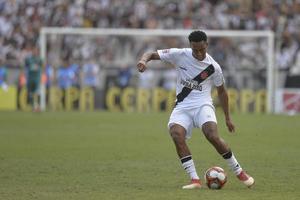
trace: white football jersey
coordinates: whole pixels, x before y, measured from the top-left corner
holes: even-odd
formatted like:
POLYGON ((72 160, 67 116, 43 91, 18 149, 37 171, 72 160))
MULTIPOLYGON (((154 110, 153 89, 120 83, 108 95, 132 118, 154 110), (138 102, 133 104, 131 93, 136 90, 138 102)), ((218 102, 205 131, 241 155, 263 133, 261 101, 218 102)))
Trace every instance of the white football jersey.
POLYGON ((176 103, 176 107, 199 107, 206 104, 213 105, 211 96, 211 92, 212 86, 220 86, 224 83, 224 79, 220 65, 206 52, 206 57, 204 60, 200 61, 193 57, 191 48, 186 48, 180 49, 176 48, 157 50, 161 60, 168 62, 172 64, 176 67, 177 75, 176 95, 177 95, 176 103))

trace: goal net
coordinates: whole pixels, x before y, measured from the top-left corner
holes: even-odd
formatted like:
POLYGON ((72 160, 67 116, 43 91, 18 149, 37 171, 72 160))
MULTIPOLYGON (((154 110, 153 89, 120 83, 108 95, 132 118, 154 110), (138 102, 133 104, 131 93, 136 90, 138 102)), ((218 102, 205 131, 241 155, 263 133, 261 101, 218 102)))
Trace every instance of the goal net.
MULTIPOLYGON (((47 86, 41 92, 41 100, 42 108, 53 109, 106 109, 114 111, 147 111, 151 110, 158 111, 171 109, 175 96, 175 70, 166 63, 155 61, 149 62, 149 68, 146 73, 139 74, 135 68, 137 60, 144 52, 170 48, 184 48, 189 46, 187 37, 192 30, 172 30, 122 29, 96 29, 74 28, 42 28, 40 34, 40 41, 41 55, 47 64, 46 72, 48 76, 47 86)), ((250 112, 274 112, 274 92, 276 88, 276 73, 273 61, 274 51, 274 36, 272 31, 240 31, 206 30, 209 40, 208 53, 212 55, 222 67, 230 97, 230 106, 233 111, 250 112)))

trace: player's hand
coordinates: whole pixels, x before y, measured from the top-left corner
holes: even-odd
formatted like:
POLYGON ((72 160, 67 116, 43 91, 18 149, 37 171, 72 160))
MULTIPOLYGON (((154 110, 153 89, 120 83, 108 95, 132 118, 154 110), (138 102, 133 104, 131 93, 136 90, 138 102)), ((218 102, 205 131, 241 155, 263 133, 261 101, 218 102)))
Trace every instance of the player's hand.
POLYGON ((146 69, 146 62, 144 60, 140 60, 137 65, 137 68, 139 72, 144 72, 146 69))
POLYGON ((231 132, 235 132, 235 127, 231 120, 230 119, 226 119, 226 125, 230 133, 231 132))

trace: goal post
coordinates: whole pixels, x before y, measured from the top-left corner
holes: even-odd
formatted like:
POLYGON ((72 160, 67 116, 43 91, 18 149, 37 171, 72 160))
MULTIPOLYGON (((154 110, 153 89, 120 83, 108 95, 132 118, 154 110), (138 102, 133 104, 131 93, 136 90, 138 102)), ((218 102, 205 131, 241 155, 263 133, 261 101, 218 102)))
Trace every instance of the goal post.
MULTIPOLYGON (((113 29, 91 28, 51 27, 43 27, 40 31, 40 50, 41 56, 45 62, 48 62, 47 53, 47 38, 51 35, 69 35, 84 36, 88 37, 91 36, 93 37, 110 36, 123 37, 121 36, 136 37, 187 37, 192 30, 166 29, 113 29)), ((267 93, 267 109, 266 107, 268 113, 274 113, 275 101, 275 92, 277 88, 276 79, 277 74, 275 65, 274 64, 274 33, 268 30, 260 31, 238 30, 204 30, 207 34, 209 39, 214 38, 230 38, 231 40, 251 38, 257 39, 261 38, 264 39, 266 46, 264 51, 265 57, 266 66, 265 73, 266 80, 265 81, 265 85, 267 93)), ((41 103, 43 111, 46 107, 45 98, 41 98, 41 103)), ((261 51, 256 53, 261 54, 261 51)), ((222 63, 219 64, 222 66, 222 63)))

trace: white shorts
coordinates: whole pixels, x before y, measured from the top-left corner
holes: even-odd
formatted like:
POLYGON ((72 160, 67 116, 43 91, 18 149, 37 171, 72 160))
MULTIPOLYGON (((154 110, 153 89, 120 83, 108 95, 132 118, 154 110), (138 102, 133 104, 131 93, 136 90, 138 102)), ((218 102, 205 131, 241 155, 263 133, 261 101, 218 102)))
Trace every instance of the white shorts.
POLYGON ((209 121, 211 121, 217 123, 214 107, 211 105, 204 105, 200 107, 195 109, 196 108, 189 109, 185 108, 181 108, 175 107, 170 116, 170 118, 168 123, 168 127, 170 130, 170 127, 174 124, 178 124, 185 128, 186 132, 186 139, 187 139, 191 138, 192 134, 192 130, 194 127, 199 128, 201 128, 203 124, 209 121))

